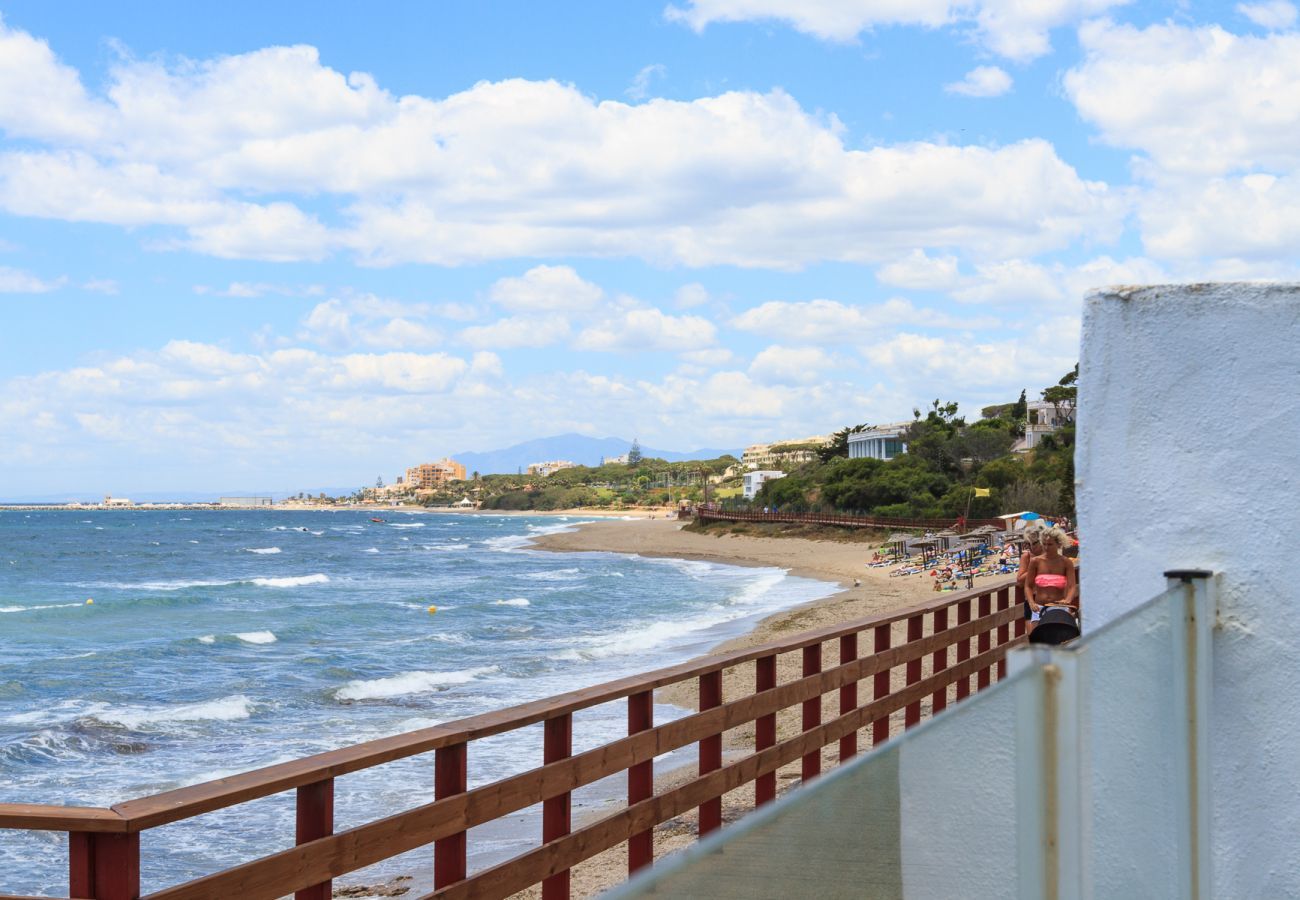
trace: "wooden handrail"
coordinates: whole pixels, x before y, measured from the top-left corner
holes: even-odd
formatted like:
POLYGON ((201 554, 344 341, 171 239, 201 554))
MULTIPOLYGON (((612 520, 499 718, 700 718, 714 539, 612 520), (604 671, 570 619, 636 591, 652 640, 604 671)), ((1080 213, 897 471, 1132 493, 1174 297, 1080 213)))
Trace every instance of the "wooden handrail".
POLYGON ((155 900, 199 900, 206 897, 328 896, 329 880, 435 841, 448 865, 433 897, 501 896, 545 879, 553 896, 567 896, 565 872, 572 866, 695 806, 701 807, 701 825, 718 821, 718 798, 727 791, 761 777, 767 785, 778 767, 803 758, 805 779, 819 772, 822 747, 839 740, 842 760, 856 752, 855 732, 871 723, 878 743, 880 722, 905 709, 909 726, 919 720, 921 699, 941 696, 955 682, 958 700, 970 693, 971 676, 978 676, 976 690, 988 686, 1007 649, 1024 640, 1019 624, 1014 639, 1007 640, 1020 611, 1010 603, 1010 579, 978 589, 943 595, 909 607, 667 667, 497 711, 117 804, 110 809, 0 803, 0 828, 65 831, 86 838, 74 847, 74 862, 91 872, 96 854, 138 856, 138 832, 292 789, 304 790, 321 791, 337 776, 426 752, 462 757, 470 742, 546 721, 558 727, 576 711, 617 700, 645 701, 656 688, 700 679, 702 711, 656 726, 638 724, 628 736, 570 756, 560 745, 547 764, 467 791, 463 783, 423 805, 331 835, 330 823, 298 834, 299 845, 150 895, 155 900), (542 847, 465 879, 463 841, 467 830, 542 802, 562 812, 573 790, 610 776, 647 766, 658 756, 694 743, 711 747, 724 732, 751 723, 770 730, 775 713, 803 705, 803 732, 779 742, 760 737, 754 753, 725 766, 712 748, 697 778, 662 795, 638 793, 622 811, 568 834, 567 819, 554 818, 542 847), (757 660, 757 691, 724 702, 718 687, 722 671, 757 660), (804 651, 804 676, 777 686, 771 674, 778 654, 804 651), (840 639, 840 664, 821 670, 821 645, 840 639), (840 716, 821 723, 822 699, 838 691, 840 716), (887 679, 899 665, 907 668, 907 687, 890 694, 887 679), (135 844, 110 844, 87 841, 97 832, 115 832, 135 844), (858 706, 856 684, 874 679, 875 697, 858 706), (885 638, 896 623, 908 621, 907 639, 893 645, 885 638), (875 635, 875 652, 858 655, 859 637, 875 635), (931 676, 920 678, 923 661, 935 657, 931 676), (948 667, 946 647, 957 646, 957 661, 948 667), (924 634, 923 617, 932 615, 934 633, 924 634), (948 627, 948 611, 956 606, 957 624, 948 627))

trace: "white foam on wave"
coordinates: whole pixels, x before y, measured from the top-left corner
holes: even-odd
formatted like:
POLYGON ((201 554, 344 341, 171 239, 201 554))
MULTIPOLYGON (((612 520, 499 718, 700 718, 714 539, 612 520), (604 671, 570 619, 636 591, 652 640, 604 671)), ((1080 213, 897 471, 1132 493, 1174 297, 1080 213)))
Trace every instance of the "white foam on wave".
POLYGON ((425 523, 421 522, 415 523, 388 523, 395 528, 421 528, 425 527, 425 523))
POLYGON ((0 607, 0 613, 11 613, 37 611, 49 609, 79 607, 85 605, 81 603, 66 603, 62 604, 46 604, 35 606, 10 606, 0 607))
POLYGON ((547 582, 580 580, 584 577, 582 571, 577 568, 567 568, 540 572, 524 573, 519 576, 524 579, 547 582))
POLYGON ((371 553, 376 554, 380 552, 378 548, 372 547, 364 550, 361 552, 367 553, 371 553))
POLYGON ((441 544, 421 545, 424 549, 432 551, 451 552, 462 552, 468 549, 468 545, 461 543, 452 543, 448 544, 441 544))
POLYGON ((530 606, 530 601, 526 598, 518 597, 520 598, 502 599, 494 601, 493 605, 501 606, 522 607, 526 607, 530 606))
POLYGON ((187 541, 189 543, 193 544, 197 544, 201 543, 197 540, 191 539, 187 541))
POLYGON ((251 579, 251 583, 263 587, 284 588, 326 583, 331 580, 325 574, 317 573, 311 575, 299 576, 256 578, 251 579))
POLYGON ((202 643, 207 644, 214 644, 216 639, 215 635, 208 635, 200 636, 197 640, 202 643))
POLYGON ((270 631, 256 631, 258 632, 236 633, 233 636, 242 641, 253 644, 269 644, 277 641, 276 635, 270 631))
POLYGON ((156 591, 174 591, 192 588, 228 586, 239 582, 230 580, 218 581, 190 581, 163 581, 123 584, 93 585, 97 586, 156 591))
POLYGON ((265 555, 278 554, 282 552, 279 547, 270 547, 266 548, 245 548, 245 551, 254 554, 265 555))
POLYGON ((89 716, 95 720, 105 724, 118 725, 131 730, 139 730, 147 727, 173 723, 207 721, 234 721, 248 719, 252 714, 255 705, 247 695, 239 694, 213 700, 168 706, 104 708, 95 709, 89 716))
POLYGON ((334 696, 337 700, 348 701, 375 699, 384 699, 407 695, 432 692, 444 687, 468 683, 479 677, 500 671, 496 665, 445 672, 415 671, 384 678, 352 681, 335 691, 334 696))

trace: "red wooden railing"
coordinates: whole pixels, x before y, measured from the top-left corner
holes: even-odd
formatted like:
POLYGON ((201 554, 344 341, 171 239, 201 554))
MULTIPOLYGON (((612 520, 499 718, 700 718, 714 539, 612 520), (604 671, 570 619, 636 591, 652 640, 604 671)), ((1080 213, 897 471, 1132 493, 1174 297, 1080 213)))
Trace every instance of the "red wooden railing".
MULTIPOLYGON (((892 726, 916 726, 927 709, 941 709, 1004 676, 1006 650, 1024 640, 1018 602, 1013 605, 1013 582, 1004 581, 987 588, 937 597, 932 602, 650 672, 525 704, 102 808, 0 804, 0 828, 69 833, 69 894, 77 899, 132 900, 140 896, 140 834, 150 829, 293 789, 297 795, 296 846, 186 883, 159 888, 146 895, 151 900, 196 900, 200 898, 329 898, 333 879, 410 850, 433 844, 434 891, 427 898, 501 898, 540 882, 547 899, 568 897, 570 868, 626 842, 629 873, 652 864, 654 826, 697 808, 701 835, 721 826, 722 795, 753 782, 756 805, 775 798, 777 770, 797 762, 804 781, 820 774, 824 748, 837 747, 836 762, 857 754, 860 736, 874 745, 888 739, 892 726), (433 799, 422 805, 335 834, 333 826, 333 782, 346 773, 433 752, 433 799), (539 803, 543 805, 541 845, 482 871, 467 872, 467 830, 539 803), (476 740, 543 723, 542 766, 471 790, 466 789, 476 740), (628 736, 576 754, 572 753, 573 712, 615 701, 627 703, 628 736), (622 771, 627 775, 627 807, 575 829, 570 810, 571 791, 622 771), (654 793, 653 758, 691 743, 698 746, 698 776, 659 794, 654 793), (654 689, 695 681, 699 712, 658 726, 651 721, 654 689), (754 751, 724 763, 722 734, 754 721, 754 751), (754 691, 729 699, 723 697, 723 672, 752 664, 754 691), (778 685, 778 656, 801 653, 802 677, 778 685), (778 740, 777 714, 798 706, 800 731, 778 740), (858 683, 871 684, 871 699, 860 703, 858 683)), ((166 846, 151 842, 149 850, 166 855, 166 846)))
MULTIPOLYGON (((737 511, 697 507, 693 511, 696 518, 703 520, 821 524, 856 527, 919 529, 952 529, 956 523, 954 519, 935 519, 848 515, 836 513, 817 513, 737 511)), ((963 527, 969 529, 985 526, 1004 528, 1007 522, 1000 519, 968 519, 963 527)))

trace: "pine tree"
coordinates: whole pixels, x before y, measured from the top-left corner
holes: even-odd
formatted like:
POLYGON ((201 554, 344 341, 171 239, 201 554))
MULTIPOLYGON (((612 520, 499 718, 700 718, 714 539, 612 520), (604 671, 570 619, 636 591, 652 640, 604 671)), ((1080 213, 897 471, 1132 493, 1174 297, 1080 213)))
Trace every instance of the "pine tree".
POLYGON ((641 464, 643 457, 638 440, 634 438, 627 456, 627 465, 630 467, 635 467, 641 464))

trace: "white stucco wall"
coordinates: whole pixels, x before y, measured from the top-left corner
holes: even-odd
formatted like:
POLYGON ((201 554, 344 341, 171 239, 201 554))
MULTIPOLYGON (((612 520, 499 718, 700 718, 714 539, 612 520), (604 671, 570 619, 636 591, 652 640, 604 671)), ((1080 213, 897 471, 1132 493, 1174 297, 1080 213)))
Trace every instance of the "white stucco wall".
POLYGON ((1085 306, 1080 382, 1079 440, 1076 461, 1083 597, 1087 627, 1095 628, 1164 589, 1163 570, 1207 567, 1221 573, 1220 625, 1215 634, 1211 757, 1213 874, 1216 897, 1300 897, 1300 681, 1300 580, 1293 563, 1300 521, 1300 285, 1223 284, 1113 289, 1090 295, 1085 306))

